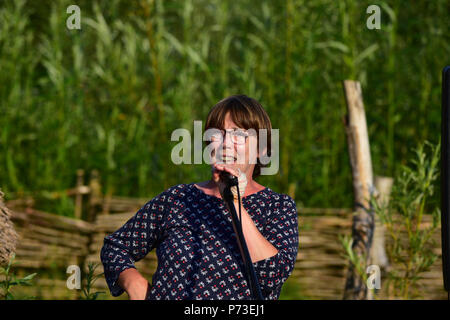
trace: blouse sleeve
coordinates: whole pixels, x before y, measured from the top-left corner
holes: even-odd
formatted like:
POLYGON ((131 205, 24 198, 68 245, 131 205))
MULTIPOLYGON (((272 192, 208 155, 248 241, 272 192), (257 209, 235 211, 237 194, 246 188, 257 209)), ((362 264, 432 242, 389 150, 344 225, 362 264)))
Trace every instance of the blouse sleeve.
POLYGON ((298 216, 295 202, 290 196, 282 194, 279 200, 273 203, 272 208, 274 217, 269 217, 270 220, 266 226, 263 234, 270 243, 278 249, 278 253, 273 256, 266 259, 255 262, 253 265, 257 274, 264 299, 269 300, 275 300, 279 298, 282 286, 292 272, 296 261, 299 243, 298 226, 298 216))
POLYGON ((121 272, 129 268, 135 268, 134 263, 145 257, 156 245, 161 236, 161 226, 165 209, 164 197, 160 194, 148 202, 138 210, 136 214, 127 221, 123 226, 113 233, 104 237, 104 244, 101 250, 100 255, 101 260, 104 267, 104 275, 111 294, 116 297, 120 295, 125 291, 118 285, 117 281, 121 272))

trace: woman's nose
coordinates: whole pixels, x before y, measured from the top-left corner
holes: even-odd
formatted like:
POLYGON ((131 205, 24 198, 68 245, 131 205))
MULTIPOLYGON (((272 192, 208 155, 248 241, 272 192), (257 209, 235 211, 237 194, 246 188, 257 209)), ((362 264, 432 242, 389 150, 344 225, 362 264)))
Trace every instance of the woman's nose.
POLYGON ((228 146, 231 148, 235 147, 234 146, 234 144, 232 140, 231 134, 230 134, 226 132, 225 133, 223 139, 223 145, 228 146))

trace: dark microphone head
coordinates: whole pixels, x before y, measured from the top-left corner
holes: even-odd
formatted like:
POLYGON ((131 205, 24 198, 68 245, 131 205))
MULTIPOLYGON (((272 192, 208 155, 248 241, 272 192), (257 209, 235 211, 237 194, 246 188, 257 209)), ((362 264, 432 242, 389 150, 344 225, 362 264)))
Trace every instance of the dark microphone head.
POLYGON ((223 171, 220 173, 220 177, 225 184, 230 187, 233 186, 237 186, 238 184, 238 178, 235 176, 225 171, 223 171))

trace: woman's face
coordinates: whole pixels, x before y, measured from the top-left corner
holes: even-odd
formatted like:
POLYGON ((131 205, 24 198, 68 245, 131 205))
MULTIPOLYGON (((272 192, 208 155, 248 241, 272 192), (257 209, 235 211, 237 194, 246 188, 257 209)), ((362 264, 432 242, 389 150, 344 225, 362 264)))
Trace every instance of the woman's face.
MULTIPOLYGON (((214 151, 212 153, 214 161, 218 163, 222 162, 236 169, 238 168, 247 175, 247 178, 251 177, 256 162, 257 154, 257 139, 256 135, 251 135, 246 138, 244 144, 233 143, 230 133, 228 133, 219 141, 212 141, 214 151)), ((224 122, 224 130, 237 129, 245 130, 244 128, 240 128, 233 122, 229 113, 227 113, 224 122)), ((252 130, 247 130, 247 132, 252 133, 252 130)))

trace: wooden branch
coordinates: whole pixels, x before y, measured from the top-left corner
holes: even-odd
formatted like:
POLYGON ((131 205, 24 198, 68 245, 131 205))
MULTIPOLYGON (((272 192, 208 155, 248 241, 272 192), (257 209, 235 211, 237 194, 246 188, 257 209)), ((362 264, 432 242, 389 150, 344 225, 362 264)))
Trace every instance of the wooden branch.
POLYGON ((25 211, 20 209, 10 208, 14 211, 11 218, 14 223, 21 225, 28 225, 33 224, 61 230, 65 230, 78 233, 90 235, 95 229, 95 226, 92 224, 84 221, 78 220, 71 218, 48 213, 30 208, 25 211))

